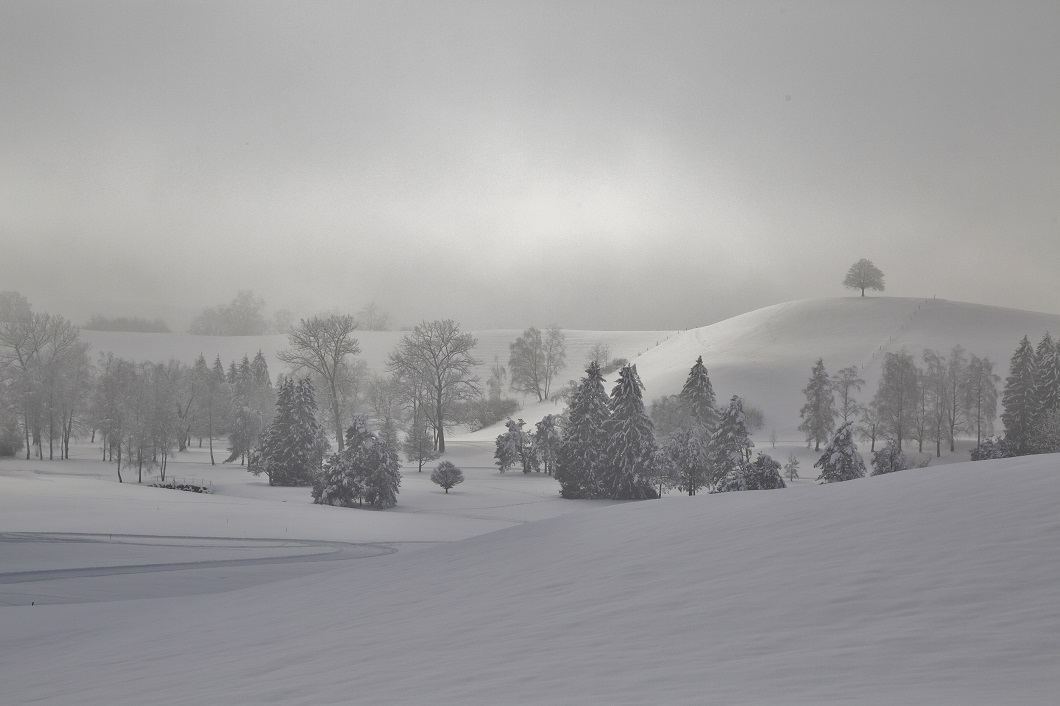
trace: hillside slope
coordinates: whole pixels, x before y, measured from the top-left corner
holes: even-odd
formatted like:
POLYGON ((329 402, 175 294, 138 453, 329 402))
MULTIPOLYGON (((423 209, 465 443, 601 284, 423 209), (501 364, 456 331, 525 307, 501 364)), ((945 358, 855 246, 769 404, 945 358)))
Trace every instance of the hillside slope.
POLYGON ((424 552, 360 560, 352 567, 220 595, 76 605, 0 608, 0 677, 6 701, 61 703, 426 703, 1025 704, 1052 704, 1060 690, 1060 609, 1054 597, 1060 581, 1059 456, 1044 456, 913 471, 821 487, 665 499, 620 505, 503 530, 424 552))
MULTIPOLYGON (((975 355, 991 358, 1000 377, 1007 375, 1008 361, 1023 334, 1029 335, 1034 343, 1047 331, 1060 334, 1060 316, 944 300, 882 297, 850 297, 793 301, 764 308, 710 325, 681 332, 633 359, 645 385, 645 400, 679 392, 696 358, 702 354, 720 403, 736 393, 765 413, 765 425, 756 436, 764 440, 775 430, 780 440, 789 442, 801 440, 799 410, 804 402, 802 392, 815 359, 822 356, 829 374, 850 365, 858 366, 867 384, 858 398, 866 403, 876 390, 884 353, 906 350, 919 360, 925 347, 946 352, 958 343, 975 355)), ((552 404, 526 408, 521 414, 528 421, 535 421, 545 414, 559 410, 552 404)), ((500 432, 497 427, 480 432, 472 438, 491 438, 500 432)))

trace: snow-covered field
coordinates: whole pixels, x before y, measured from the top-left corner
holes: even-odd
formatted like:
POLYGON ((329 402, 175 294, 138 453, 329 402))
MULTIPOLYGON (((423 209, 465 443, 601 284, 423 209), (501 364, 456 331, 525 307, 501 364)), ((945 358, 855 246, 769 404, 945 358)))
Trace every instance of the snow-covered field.
MULTIPOLYGON (((447 456, 464 469, 468 480, 447 494, 406 466, 398 507, 384 512, 313 506, 307 489, 273 488, 236 466, 211 467, 200 449, 176 456, 168 473, 211 484, 211 496, 116 482, 113 466, 97 460, 98 449, 83 443, 69 462, 0 461, 0 702, 85 704, 206 703, 398 703, 1051 704, 1060 692, 1060 455, 978 463, 957 463, 967 452, 945 458, 950 464, 827 486, 814 485, 813 455, 795 433, 800 390, 818 354, 830 369, 864 364, 872 391, 882 350, 964 347, 997 360, 999 373, 1020 336, 1060 331, 1060 317, 931 300, 853 298, 788 303, 676 335, 629 334, 628 352, 591 331, 578 345, 610 342, 613 354, 635 358, 650 397, 678 390, 695 356, 703 354, 720 397, 740 392, 767 414, 757 444, 780 459, 797 452, 804 477, 785 490, 623 503, 560 500, 554 480, 540 474, 496 473, 488 431, 454 438, 447 456), (772 420, 781 438, 774 451, 767 440, 772 420)), ((517 331, 495 337, 499 353, 517 331)))
POLYGON ((790 489, 607 505, 556 500, 551 479, 476 470, 448 496, 409 477, 397 512, 326 509, 279 488, 275 499, 181 493, 98 480, 14 471, 20 464, 5 460, 0 478, 0 600, 20 604, 19 596, 57 594, 79 603, 0 606, 0 676, 4 703, 881 703, 1053 703, 1060 687, 1060 519, 1060 456, 1047 456, 909 471, 831 486, 798 484, 790 489), (259 537, 265 542, 223 542, 222 537, 259 537))

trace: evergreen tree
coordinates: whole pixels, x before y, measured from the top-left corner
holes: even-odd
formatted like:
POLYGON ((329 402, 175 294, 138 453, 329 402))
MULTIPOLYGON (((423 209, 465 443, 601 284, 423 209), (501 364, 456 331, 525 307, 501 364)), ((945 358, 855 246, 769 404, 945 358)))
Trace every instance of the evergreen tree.
POLYGON ((853 437, 853 422, 847 422, 839 427, 814 467, 820 469, 821 473, 817 480, 824 483, 840 482, 866 476, 864 462, 857 450, 853 437))
POLYGON ((363 417, 357 416, 346 431, 344 450, 331 456, 324 468, 315 478, 312 495, 315 503, 349 507, 366 503, 378 509, 394 507, 401 482, 400 465, 396 454, 390 447, 369 430, 363 417))
POLYGON ((1024 336, 1010 362, 1010 374, 1006 380, 1002 401, 1004 409, 1001 417, 1005 427, 1005 437, 1017 456, 1030 452, 1030 435, 1037 421, 1039 409, 1036 386, 1035 354, 1027 336, 1024 336))
POLYGON ((710 480, 717 490, 740 491, 748 489, 747 476, 751 450, 754 445, 747 430, 742 399, 734 395, 731 399, 728 409, 721 415, 717 429, 711 437, 707 450, 710 469, 710 480))
POLYGON ((586 369, 586 373, 571 396, 567 412, 568 422, 555 469, 555 477, 561 486, 561 495, 566 498, 591 498, 600 497, 599 481, 608 439, 604 426, 611 415, 599 365, 593 360, 586 369))
POLYGON ((288 377, 281 383, 276 403, 276 414, 272 422, 263 435, 258 451, 252 455, 252 460, 247 469, 255 475, 265 473, 269 478, 270 485, 291 486, 310 485, 322 462, 328 443, 325 434, 316 417, 316 405, 314 392, 310 379, 306 377, 296 382, 288 377))
POLYGON ((793 453, 791 453, 787 462, 784 466, 784 474, 790 483, 799 478, 798 468, 799 470, 799 462, 793 453))
POLYGON ((558 421, 558 415, 549 414, 544 416, 535 426, 535 430, 532 436, 533 453, 539 460, 545 473, 549 475, 553 474, 556 461, 562 441, 562 437, 558 421))
POLYGON ((691 369, 679 396, 688 406, 688 410, 695 421, 705 430, 708 437, 715 430, 718 419, 715 394, 708 373, 700 355, 691 369))
POLYGON ((269 373, 268 365, 261 349, 250 363, 250 370, 254 385, 260 388, 267 388, 272 386, 269 373))
POLYGON ((446 494, 454 486, 464 481, 463 472, 450 461, 442 461, 431 474, 430 478, 432 482, 444 488, 446 494))
POLYGON ((620 370, 618 379, 610 397, 611 416, 604 424, 604 431, 607 439, 606 458, 599 481, 603 496, 615 499, 641 499, 658 497, 654 486, 654 463, 657 449, 652 422, 644 407, 642 396, 643 387, 635 365, 626 365, 620 370))
POLYGON ((818 358, 812 369, 810 381, 803 391, 807 401, 799 413, 803 421, 798 428, 806 433, 806 441, 815 443, 815 451, 819 451, 821 442, 826 441, 835 427, 836 412, 832 385, 823 363, 823 359, 818 358))
POLYGON ((1040 413, 1043 415, 1060 408, 1060 342, 1054 342, 1048 331, 1040 341, 1035 352, 1035 383, 1039 404, 1040 413))
POLYGON ((506 423, 507 431, 496 438, 496 445, 495 458, 501 474, 516 464, 520 464, 524 473, 529 473, 537 464, 531 437, 524 429, 525 423, 522 419, 515 421, 509 418, 506 423))
POLYGON ((748 490, 766 490, 787 488, 781 474, 782 467, 780 463, 764 452, 760 452, 754 462, 749 465, 746 481, 748 490))

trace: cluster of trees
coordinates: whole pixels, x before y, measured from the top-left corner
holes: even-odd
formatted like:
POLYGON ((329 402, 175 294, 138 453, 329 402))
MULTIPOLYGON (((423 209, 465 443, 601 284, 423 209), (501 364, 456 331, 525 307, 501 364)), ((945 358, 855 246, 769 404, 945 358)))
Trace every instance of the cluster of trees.
MULTIPOLYGON (((718 408, 709 375, 700 356, 692 368, 680 394, 655 401, 650 416, 644 407, 641 383, 635 365, 624 365, 609 397, 604 391, 601 367, 594 361, 590 362, 586 375, 572 392, 562 425, 557 424, 555 475, 564 497, 634 499, 657 497, 673 486, 692 495, 702 490, 713 492, 784 488, 780 464, 762 452, 752 460, 752 442, 742 399, 734 395, 725 408, 718 408)), ((502 437, 498 439, 498 456, 501 448, 502 437)))
POLYGON ((189 334, 216 336, 248 336, 264 334, 270 330, 264 314, 265 300, 255 296, 252 291, 239 291, 230 303, 206 308, 194 318, 188 330, 189 334))
POLYGON ((542 418, 530 432, 524 430, 525 422, 521 419, 516 420, 508 419, 506 423, 507 431, 497 437, 496 444, 495 458, 501 474, 514 466, 520 467, 523 473, 542 470, 550 476, 553 472, 561 441, 559 416, 550 414, 542 418))
POLYGON ((369 429, 363 417, 356 417, 346 432, 342 450, 330 457, 320 472, 314 474, 312 484, 312 496, 315 503, 347 507, 366 504, 377 509, 387 509, 396 505, 401 479, 399 458, 393 448, 369 429))
POLYGON ((171 333, 170 328, 161 318, 150 320, 138 317, 107 317, 100 315, 95 315, 84 325, 80 327, 84 330, 127 332, 160 333, 171 333))
POLYGON ((104 460, 116 463, 120 481, 122 469, 135 469, 138 480, 157 469, 164 476, 170 453, 186 449, 194 436, 208 440, 213 463, 213 439, 228 434, 230 461, 245 459, 271 418, 274 395, 265 358, 260 351, 252 361, 247 355, 239 365, 233 360, 226 370, 218 357, 210 367, 202 354, 191 368, 173 360, 167 363, 137 362, 105 354, 93 366, 87 344, 80 340, 78 329, 60 316, 33 312, 27 301, 15 293, 0 294, 0 454, 13 455, 24 450, 26 458, 69 458, 71 439, 78 435, 89 436, 94 444, 98 434, 104 460))
POLYGON ((246 355, 240 363, 231 362, 226 370, 218 356, 210 366, 201 354, 191 368, 173 360, 167 363, 133 362, 108 354, 101 356, 87 421, 93 442, 99 433, 104 459, 116 463, 120 481, 122 468, 136 470, 139 483, 144 473, 158 469, 164 481, 167 461, 172 452, 186 450, 197 436, 200 449, 205 441, 210 451, 211 464, 215 464, 214 439, 227 434, 229 452, 225 462, 247 462, 258 439, 271 420, 274 395, 266 360, 260 351, 252 360, 246 355))
POLYGON ((79 431, 87 412, 87 403, 92 389, 92 368, 88 355, 88 346, 80 340, 78 329, 63 317, 33 312, 25 298, 13 292, 0 293, 0 455, 15 455, 24 448, 28 460, 34 447, 39 458, 44 458, 46 444, 48 458, 53 460, 58 449, 60 459, 68 456, 71 436, 79 431))
POLYGON ((816 450, 832 435, 839 423, 858 422, 851 430, 870 442, 870 451, 875 452, 878 442, 895 446, 897 453, 889 452, 893 458, 905 459, 900 453, 905 443, 916 440, 918 452, 923 452, 925 443, 934 443, 936 456, 941 456, 944 444, 953 452, 957 438, 963 434, 975 434, 978 443, 991 434, 997 411, 999 377, 993 371, 993 364, 988 358, 971 355, 958 344, 946 353, 925 348, 919 362, 907 351, 885 353, 882 365, 882 373, 876 393, 867 405, 859 403, 855 397, 865 384, 856 367, 846 367, 829 377, 822 358, 815 361, 807 386, 802 390, 806 401, 800 412, 802 421, 799 428, 816 450))
POLYGON ((1010 372, 1006 379, 1002 398, 1003 412, 1001 416, 1006 430, 1002 438, 982 440, 972 452, 972 460, 978 460, 1031 454, 1060 452, 1060 344, 1047 332, 1035 347, 1026 335, 1021 340, 1010 361, 1010 372))
MULTIPOLYGON (((264 299, 247 290, 241 290, 229 303, 203 309, 192 321, 188 333, 196 335, 225 336, 246 336, 273 333, 287 334, 298 322, 292 311, 283 308, 266 317, 264 299)), ((389 330, 391 317, 374 302, 369 302, 352 317, 360 330, 375 331, 389 330)), ((124 319, 106 320, 101 317, 95 317, 103 321, 136 322, 141 321, 124 319)), ((102 329, 103 330, 149 330, 140 328, 102 329)), ((331 318, 329 313, 314 318, 324 319, 331 318)))

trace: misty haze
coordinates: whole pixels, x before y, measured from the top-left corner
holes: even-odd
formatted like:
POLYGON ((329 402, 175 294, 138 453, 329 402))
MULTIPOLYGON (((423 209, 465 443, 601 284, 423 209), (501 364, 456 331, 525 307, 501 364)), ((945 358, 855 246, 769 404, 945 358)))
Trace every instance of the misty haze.
POLYGON ((0 702, 16 704, 276 703, 1053 704, 1060 690, 1057 538, 1060 474, 1060 89, 1059 9, 1051 3, 717 2, 166 2, 10 0, 0 5, 0 702))

